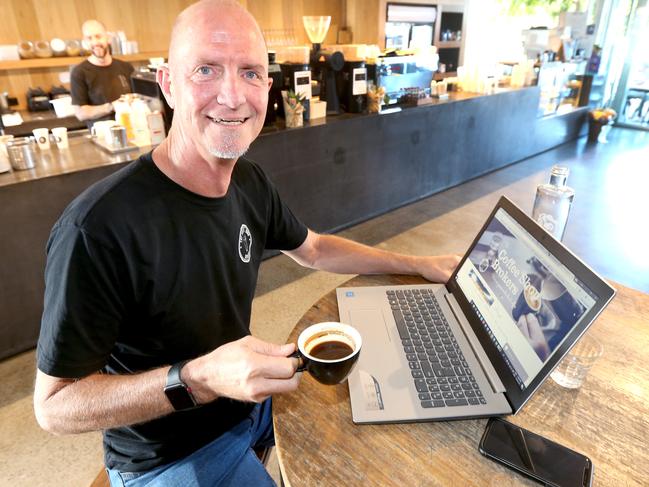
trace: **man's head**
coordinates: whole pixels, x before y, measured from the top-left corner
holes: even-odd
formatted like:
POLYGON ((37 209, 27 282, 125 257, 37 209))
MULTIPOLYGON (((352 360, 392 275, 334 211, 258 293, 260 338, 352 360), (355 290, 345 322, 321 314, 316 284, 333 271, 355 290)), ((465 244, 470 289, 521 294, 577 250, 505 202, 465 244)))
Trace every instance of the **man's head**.
POLYGON ((244 154, 263 126, 267 104, 269 87, 267 51, 261 31, 253 17, 236 2, 224 0, 204 0, 189 7, 178 16, 172 32, 168 66, 158 71, 158 79, 167 100, 174 110, 172 131, 190 148, 195 148, 203 158, 235 159, 244 154))
POLYGON ((108 50, 109 42, 107 32, 104 24, 96 20, 88 20, 82 24, 82 31, 83 37, 89 44, 93 55, 100 60, 105 59, 109 54, 109 48, 108 50))

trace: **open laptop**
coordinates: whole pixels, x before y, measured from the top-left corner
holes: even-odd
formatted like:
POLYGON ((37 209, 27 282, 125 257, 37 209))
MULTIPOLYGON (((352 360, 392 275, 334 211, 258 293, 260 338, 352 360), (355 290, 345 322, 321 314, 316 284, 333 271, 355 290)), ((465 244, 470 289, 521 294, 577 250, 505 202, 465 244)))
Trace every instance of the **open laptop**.
POLYGON ((517 413, 615 295, 615 290, 505 197, 501 198, 446 285, 430 284, 384 287, 337 288, 340 320, 357 328, 363 337, 363 351, 348 381, 354 423, 378 423, 457 419, 512 414, 517 413))

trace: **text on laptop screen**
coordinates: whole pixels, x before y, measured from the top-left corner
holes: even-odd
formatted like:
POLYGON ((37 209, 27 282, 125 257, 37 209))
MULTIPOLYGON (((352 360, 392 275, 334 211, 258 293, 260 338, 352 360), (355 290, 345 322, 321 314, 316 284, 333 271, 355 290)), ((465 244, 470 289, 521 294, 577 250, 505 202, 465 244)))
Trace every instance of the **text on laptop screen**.
POLYGON ((595 295, 505 211, 499 208, 456 275, 457 283, 473 308, 489 336, 512 372, 521 389, 527 387, 564 339, 569 332, 595 303, 595 295))

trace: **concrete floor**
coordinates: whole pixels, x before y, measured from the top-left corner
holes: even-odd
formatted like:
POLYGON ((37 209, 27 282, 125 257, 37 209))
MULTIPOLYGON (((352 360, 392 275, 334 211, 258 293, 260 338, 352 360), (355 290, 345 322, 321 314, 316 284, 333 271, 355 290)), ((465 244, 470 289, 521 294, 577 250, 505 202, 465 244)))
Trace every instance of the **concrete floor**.
MULTIPOLYGON (((555 163, 568 164, 571 170, 568 182, 577 191, 564 242, 601 275, 627 286, 649 292, 649 262, 644 251, 649 237, 646 214, 648 207, 644 195, 649 179, 649 132, 613 129, 606 144, 589 145, 582 139, 487 175, 348 229, 339 234, 352 239, 393 251, 416 254, 463 253, 500 196, 504 194, 526 211, 531 211, 536 185, 547 180, 550 167, 555 163)), ((29 351, 0 363, 0 375, 3 379, 0 414, 0 486, 88 486, 102 466, 101 438, 99 432, 57 438, 40 430, 33 419, 32 392, 34 373, 34 351, 29 351)), ((309 307, 323 295, 351 277, 305 270, 281 255, 266 261, 262 265, 256 298, 253 304, 252 329, 255 336, 277 343, 284 342, 294 324, 309 307)), ((274 457, 268 466, 272 474, 277 479, 277 463, 274 457)))

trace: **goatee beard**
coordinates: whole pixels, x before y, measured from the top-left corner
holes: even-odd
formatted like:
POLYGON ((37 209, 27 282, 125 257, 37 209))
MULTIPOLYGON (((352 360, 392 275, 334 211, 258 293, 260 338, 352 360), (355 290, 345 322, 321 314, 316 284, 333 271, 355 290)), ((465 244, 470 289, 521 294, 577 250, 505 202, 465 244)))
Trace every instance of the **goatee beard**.
POLYGON ((237 159, 242 156, 248 151, 248 147, 242 149, 226 148, 222 148, 212 147, 208 150, 212 156, 222 159, 237 159))
POLYGON ((108 53, 108 47, 98 46, 92 49, 92 52, 94 56, 100 59, 104 59, 108 53))
POLYGON ((217 157, 223 159, 237 159, 243 156, 247 151, 249 147, 240 148, 236 146, 236 141, 238 137, 231 137, 225 136, 218 147, 214 146, 209 147, 209 151, 212 156, 217 157))

